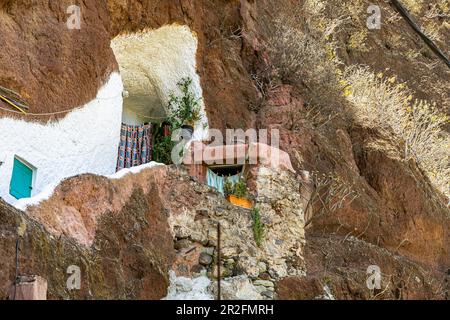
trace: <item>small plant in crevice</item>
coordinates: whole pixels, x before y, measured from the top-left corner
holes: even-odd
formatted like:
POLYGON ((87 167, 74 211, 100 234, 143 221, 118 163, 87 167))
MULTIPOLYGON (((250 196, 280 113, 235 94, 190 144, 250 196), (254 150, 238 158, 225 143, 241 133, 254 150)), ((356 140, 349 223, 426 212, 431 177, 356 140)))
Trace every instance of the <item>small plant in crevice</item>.
POLYGON ((265 226, 261 219, 260 210, 260 209, 256 207, 252 209, 252 213, 253 227, 252 226, 253 231, 254 239, 259 248, 262 244, 263 239, 264 241, 265 226))

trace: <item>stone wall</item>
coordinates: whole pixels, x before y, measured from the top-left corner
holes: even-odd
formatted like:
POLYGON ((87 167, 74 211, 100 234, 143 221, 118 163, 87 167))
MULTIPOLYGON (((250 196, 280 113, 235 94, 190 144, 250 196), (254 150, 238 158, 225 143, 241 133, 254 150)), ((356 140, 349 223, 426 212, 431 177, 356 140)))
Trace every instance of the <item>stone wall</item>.
POLYGON ((304 211, 307 202, 301 198, 299 177, 291 172, 262 167, 252 169, 257 174, 253 176, 255 187, 256 203, 255 207, 259 208, 262 220, 265 226, 265 230, 262 243, 259 248, 254 240, 252 211, 236 207, 229 203, 220 195, 205 185, 195 184, 195 191, 207 195, 191 207, 185 207, 179 212, 173 212, 169 217, 169 223, 176 241, 179 257, 173 268, 178 275, 192 276, 205 268, 213 278, 217 275, 216 259, 217 255, 217 223, 221 224, 221 277, 229 277, 245 274, 253 280, 261 279, 268 280, 278 279, 291 275, 305 275, 305 265, 302 255, 305 242, 304 227, 304 211), (200 263, 202 254, 213 256, 209 264, 200 263))
MULTIPOLYGON (((253 170, 257 170, 256 180, 257 198, 257 206, 260 210, 263 221, 267 227, 267 231, 266 240, 263 248, 271 276, 278 278, 284 277, 288 275, 301 275, 305 272, 303 257, 303 248, 305 244, 305 232, 304 228, 305 222, 304 216, 309 198, 301 198, 305 192, 301 192, 300 183, 301 177, 289 171, 276 170, 266 167, 260 167, 253 170)), ((310 183, 306 180, 303 180, 306 185, 310 183)))

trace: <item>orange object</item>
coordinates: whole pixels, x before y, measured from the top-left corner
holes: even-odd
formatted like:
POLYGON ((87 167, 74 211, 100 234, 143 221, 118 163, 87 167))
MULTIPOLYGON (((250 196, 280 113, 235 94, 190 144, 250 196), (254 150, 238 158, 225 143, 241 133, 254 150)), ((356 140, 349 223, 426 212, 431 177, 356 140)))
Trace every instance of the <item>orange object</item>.
POLYGON ((243 208, 250 209, 253 207, 253 203, 248 199, 244 198, 239 198, 233 195, 231 195, 228 197, 228 201, 234 205, 238 206, 243 208))

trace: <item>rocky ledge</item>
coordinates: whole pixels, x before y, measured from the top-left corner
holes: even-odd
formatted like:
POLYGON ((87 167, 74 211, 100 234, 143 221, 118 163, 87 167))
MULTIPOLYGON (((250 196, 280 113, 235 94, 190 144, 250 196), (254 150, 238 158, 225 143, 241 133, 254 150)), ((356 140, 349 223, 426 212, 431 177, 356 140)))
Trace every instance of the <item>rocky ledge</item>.
MULTIPOLYGON (((1 254, 0 269, 8 271, 1 274, 0 296, 6 297, 16 274, 15 251, 16 241, 20 242, 18 273, 40 276, 48 281, 49 298, 58 299, 74 298, 87 299, 112 298, 159 299, 166 296, 169 285, 169 271, 173 269, 175 277, 189 277, 206 276, 212 280, 217 278, 219 264, 226 289, 228 284, 230 295, 238 287, 242 289, 241 296, 249 298, 248 287, 255 298, 274 298, 274 281, 287 276, 300 276, 306 273, 303 255, 304 240, 303 219, 303 206, 307 204, 300 199, 300 177, 288 171, 273 171, 267 168, 259 168, 255 178, 256 206, 260 208, 262 220, 265 226, 264 239, 259 247, 254 240, 252 212, 232 205, 219 193, 189 176, 183 168, 172 166, 154 166, 135 174, 129 173, 118 179, 89 175, 82 175, 64 180, 54 191, 50 198, 21 212, 2 202, 0 220, 1 254), (67 269, 73 265, 81 268, 81 289, 69 290, 66 283, 69 276, 67 269), (221 224, 221 250, 219 263, 217 246, 217 223, 221 224)), ((215 294, 212 286, 209 294, 215 294)))

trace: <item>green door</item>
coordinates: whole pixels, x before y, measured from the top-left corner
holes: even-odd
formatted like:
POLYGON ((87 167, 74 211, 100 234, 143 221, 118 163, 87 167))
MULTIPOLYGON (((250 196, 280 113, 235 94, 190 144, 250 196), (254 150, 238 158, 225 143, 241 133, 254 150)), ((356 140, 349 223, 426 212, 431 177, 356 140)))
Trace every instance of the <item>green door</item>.
POLYGON ((33 170, 26 165, 18 159, 14 159, 13 172, 10 185, 10 194, 16 198, 16 199, 27 198, 31 197, 32 185, 33 174, 33 170))

